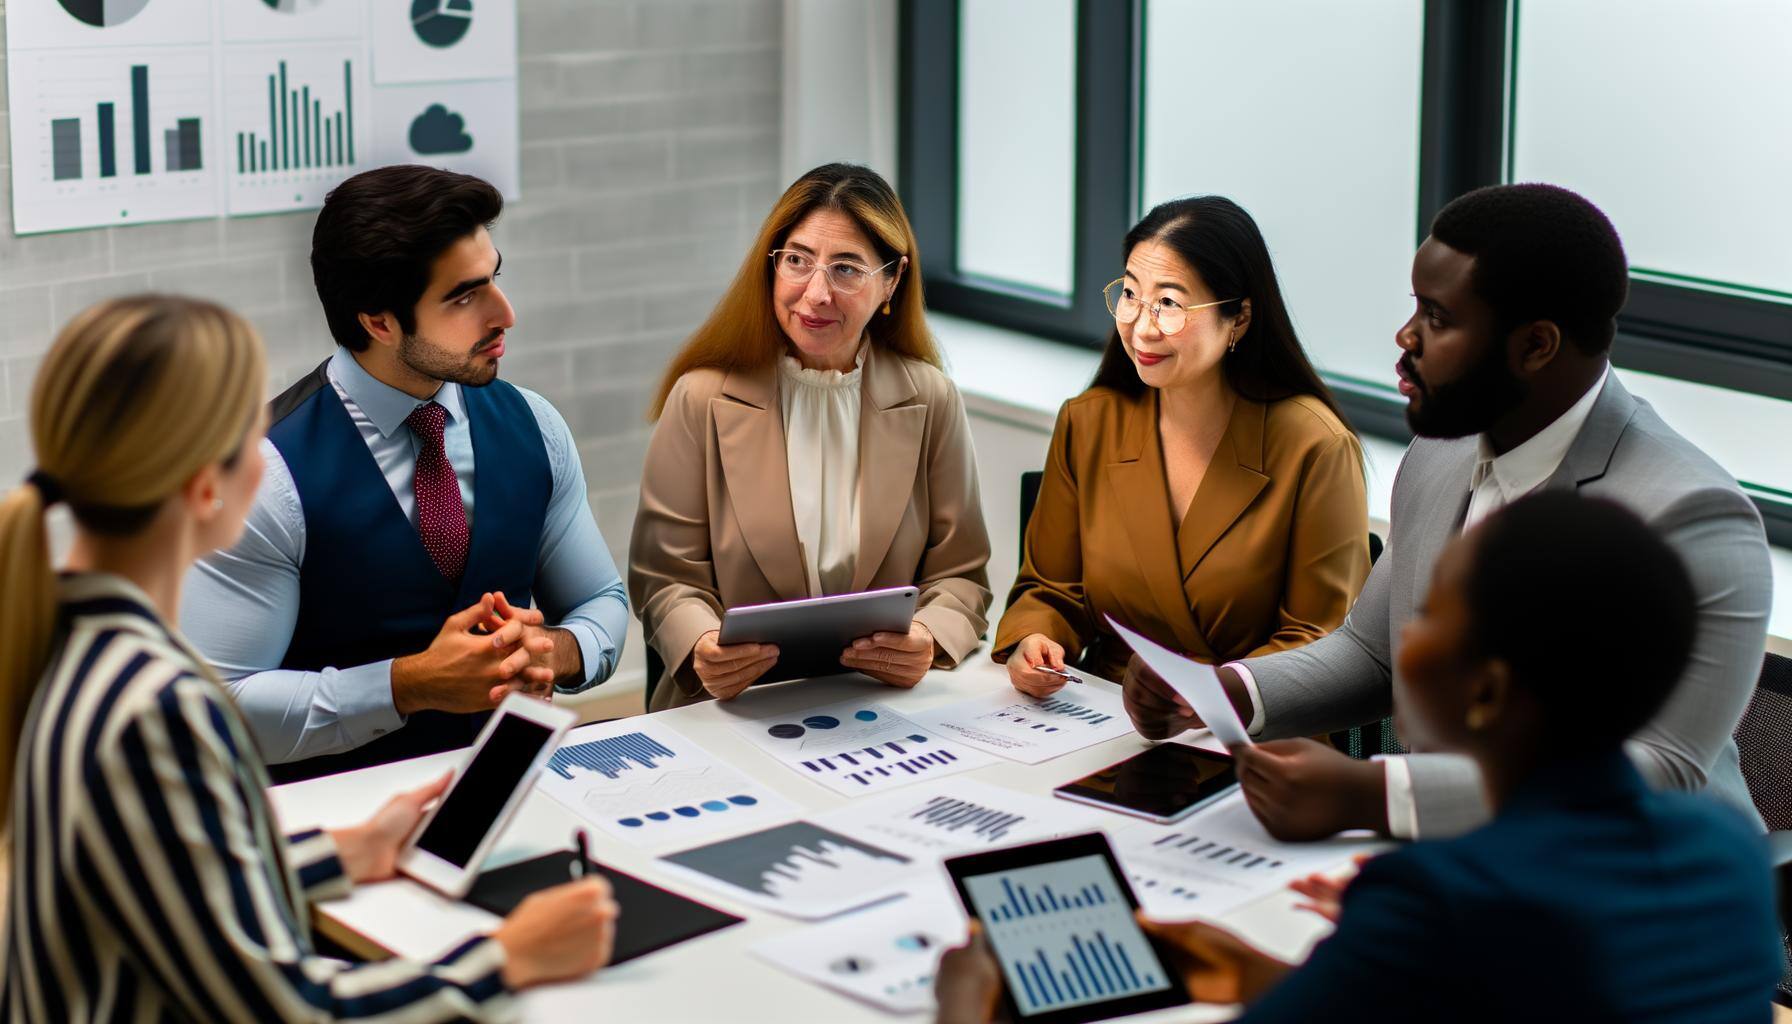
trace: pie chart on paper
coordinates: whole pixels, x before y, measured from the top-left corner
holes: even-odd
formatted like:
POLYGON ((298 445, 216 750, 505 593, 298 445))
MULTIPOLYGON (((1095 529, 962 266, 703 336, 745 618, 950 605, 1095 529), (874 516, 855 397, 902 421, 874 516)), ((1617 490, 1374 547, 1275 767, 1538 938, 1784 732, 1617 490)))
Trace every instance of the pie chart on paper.
POLYGON ((109 27, 122 24, 139 14, 151 0, 57 0, 65 11, 80 21, 95 27, 109 27))
POLYGON ((461 40, 471 27, 473 12, 473 0, 413 0, 411 7, 411 21, 414 32, 422 42, 433 47, 444 48, 452 46, 461 40))

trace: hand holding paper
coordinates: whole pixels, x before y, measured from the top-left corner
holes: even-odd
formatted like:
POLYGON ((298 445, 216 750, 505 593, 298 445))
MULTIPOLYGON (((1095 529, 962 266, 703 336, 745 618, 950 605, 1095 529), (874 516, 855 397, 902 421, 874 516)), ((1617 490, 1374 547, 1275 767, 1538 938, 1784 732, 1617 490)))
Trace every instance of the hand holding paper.
POLYGON ((1251 745, 1252 741, 1212 667, 1185 658, 1122 625, 1111 616, 1106 616, 1106 621, 1129 645, 1140 658, 1182 696, 1219 740, 1229 748, 1251 745))

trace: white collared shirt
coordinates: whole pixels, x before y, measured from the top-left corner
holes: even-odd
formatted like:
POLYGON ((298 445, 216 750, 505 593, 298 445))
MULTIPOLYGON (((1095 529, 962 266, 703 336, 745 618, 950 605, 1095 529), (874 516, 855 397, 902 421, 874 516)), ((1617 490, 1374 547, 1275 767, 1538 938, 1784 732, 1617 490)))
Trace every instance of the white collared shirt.
MULTIPOLYGON (((1470 499, 1462 529, 1470 528, 1495 511, 1542 486, 1559 467, 1584 426, 1611 372, 1609 364, 1596 382, 1568 410, 1522 444, 1502 454, 1496 454, 1484 433, 1477 438, 1478 457, 1469 481, 1470 499)), ((1410 772, 1403 755, 1377 756, 1386 767, 1387 811, 1391 835, 1404 839, 1419 839, 1410 772)), ((1229 666, 1239 673, 1251 701, 1252 715, 1246 729, 1254 735, 1262 731, 1265 716, 1263 702, 1255 680, 1247 667, 1236 661, 1229 666)))

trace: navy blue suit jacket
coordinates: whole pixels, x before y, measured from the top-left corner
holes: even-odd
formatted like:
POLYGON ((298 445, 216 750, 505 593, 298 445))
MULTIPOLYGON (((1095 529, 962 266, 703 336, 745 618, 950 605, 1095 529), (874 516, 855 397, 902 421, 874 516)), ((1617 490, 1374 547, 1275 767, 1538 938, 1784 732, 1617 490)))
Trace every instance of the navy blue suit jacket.
POLYGON ((1736 813, 1699 796, 1651 791, 1621 753, 1557 764, 1533 776, 1488 825, 1458 838, 1414 844, 1369 862, 1346 891, 1339 926, 1302 965, 1249 1009, 1245 1021, 1483 1021, 1768 1022, 1782 958, 1764 839, 1736 813))

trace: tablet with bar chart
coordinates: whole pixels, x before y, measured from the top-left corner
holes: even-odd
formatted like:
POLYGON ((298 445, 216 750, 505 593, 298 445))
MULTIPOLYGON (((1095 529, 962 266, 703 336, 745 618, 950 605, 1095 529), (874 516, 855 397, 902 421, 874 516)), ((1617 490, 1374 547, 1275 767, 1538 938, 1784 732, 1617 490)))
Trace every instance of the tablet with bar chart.
POLYGON ((1136 902, 1104 835, 1088 834, 949 859, 944 863, 967 912, 980 920, 1004 976, 1007 1017, 1046 1024, 1078 1024, 1190 1002, 1180 978, 1166 968, 1159 951, 1135 921, 1136 902))

